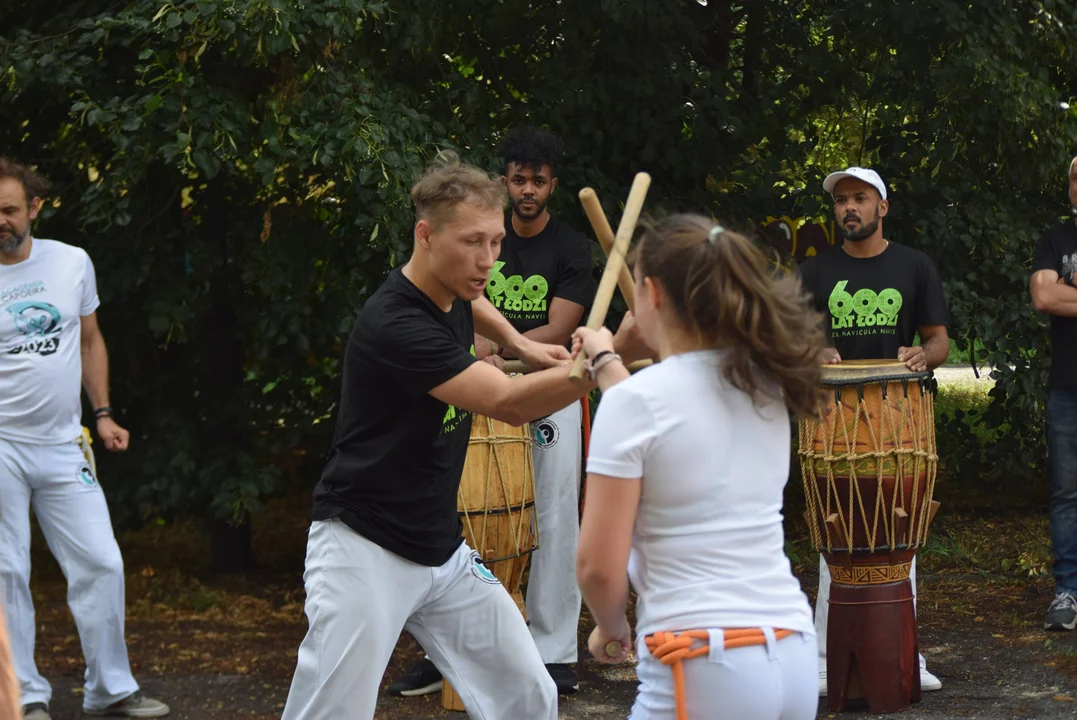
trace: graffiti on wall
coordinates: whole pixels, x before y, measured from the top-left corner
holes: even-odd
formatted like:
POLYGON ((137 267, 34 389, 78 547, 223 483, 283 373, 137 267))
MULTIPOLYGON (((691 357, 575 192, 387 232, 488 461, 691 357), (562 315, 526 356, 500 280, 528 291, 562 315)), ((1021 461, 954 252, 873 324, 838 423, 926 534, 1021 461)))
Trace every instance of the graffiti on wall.
POLYGON ((834 245, 835 239, 835 226, 833 220, 825 221, 815 218, 779 216, 781 217, 767 217, 763 224, 764 233, 768 239, 781 253, 784 257, 791 258, 798 262, 815 255, 834 245))

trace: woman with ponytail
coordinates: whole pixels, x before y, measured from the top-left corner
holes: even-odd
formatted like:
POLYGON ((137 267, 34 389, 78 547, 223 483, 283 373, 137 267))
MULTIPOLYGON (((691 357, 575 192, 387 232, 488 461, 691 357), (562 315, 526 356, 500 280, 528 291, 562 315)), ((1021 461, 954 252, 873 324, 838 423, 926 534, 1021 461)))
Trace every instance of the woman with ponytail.
POLYGON ((577 573, 583 596, 597 625, 588 646, 600 662, 624 662, 633 634, 625 616, 630 582, 637 592, 636 623, 639 689, 630 720, 712 719, 795 720, 817 717, 817 647, 811 610, 784 552, 783 491, 790 471, 790 415, 814 416, 823 399, 818 358, 825 346, 821 317, 813 311, 795 276, 776 273, 750 240, 697 215, 675 215, 644 229, 635 252, 636 318, 641 334, 661 360, 631 377, 613 350, 611 333, 580 328, 574 335, 574 351, 586 350, 589 366, 603 393, 593 426, 587 464, 587 497, 579 541, 577 573))

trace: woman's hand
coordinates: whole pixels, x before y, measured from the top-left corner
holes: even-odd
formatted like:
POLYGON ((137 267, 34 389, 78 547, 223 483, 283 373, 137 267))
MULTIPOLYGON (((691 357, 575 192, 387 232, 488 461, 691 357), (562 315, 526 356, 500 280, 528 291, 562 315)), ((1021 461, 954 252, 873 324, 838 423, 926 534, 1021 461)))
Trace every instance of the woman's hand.
POLYGON ((623 618, 621 628, 615 633, 611 634, 603 631, 599 626, 592 631, 588 641, 588 648, 592 655, 600 662, 608 664, 616 664, 624 662, 627 658, 631 645, 631 628, 626 618, 623 618), (615 651, 612 655, 610 651, 615 651))

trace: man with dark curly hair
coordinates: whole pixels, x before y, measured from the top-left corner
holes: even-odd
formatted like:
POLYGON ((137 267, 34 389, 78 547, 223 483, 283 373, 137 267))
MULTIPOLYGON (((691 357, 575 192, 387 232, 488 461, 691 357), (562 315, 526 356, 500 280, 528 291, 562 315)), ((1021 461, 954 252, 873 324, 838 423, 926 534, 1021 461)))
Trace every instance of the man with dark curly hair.
MULTIPOLYGON (((519 333, 540 343, 567 345, 591 303, 595 292, 590 240, 548 211, 548 203, 558 184, 557 172, 562 156, 562 144, 553 133, 531 128, 517 128, 506 135, 500 148, 511 209, 505 220, 506 236, 486 287, 486 296, 519 333)), ((582 458, 581 403, 575 402, 547 416, 531 419, 540 547, 532 556, 525 601, 530 630, 547 669, 562 695, 578 691, 578 680, 573 666, 577 660, 577 634, 582 598, 574 575, 579 529, 579 500, 582 458)), ((388 694, 410 696, 435 692, 442 687, 442 676, 426 657, 388 688, 388 694)), ((513 358, 512 351, 487 338, 476 336, 476 357, 513 358)))

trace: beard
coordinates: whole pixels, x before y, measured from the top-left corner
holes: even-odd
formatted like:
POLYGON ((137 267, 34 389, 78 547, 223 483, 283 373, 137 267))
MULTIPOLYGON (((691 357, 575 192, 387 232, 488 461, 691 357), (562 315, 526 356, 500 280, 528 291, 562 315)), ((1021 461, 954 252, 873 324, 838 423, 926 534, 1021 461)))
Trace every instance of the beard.
POLYGON ((13 254, 27 240, 30 234, 29 227, 21 234, 12 227, 0 227, 0 252, 7 254, 13 254))
POLYGON ((859 229, 847 230, 844 223, 839 227, 839 231, 845 240, 853 242, 858 242, 872 236, 877 230, 879 225, 880 217, 877 208, 872 219, 869 223, 865 224, 861 221, 859 229))
POLYGON ((521 209, 522 201, 513 200, 511 203, 513 212, 522 219, 527 220, 533 219, 542 215, 548 204, 548 198, 547 201, 541 203, 536 200, 530 200, 535 203, 535 210, 526 212, 521 209))

